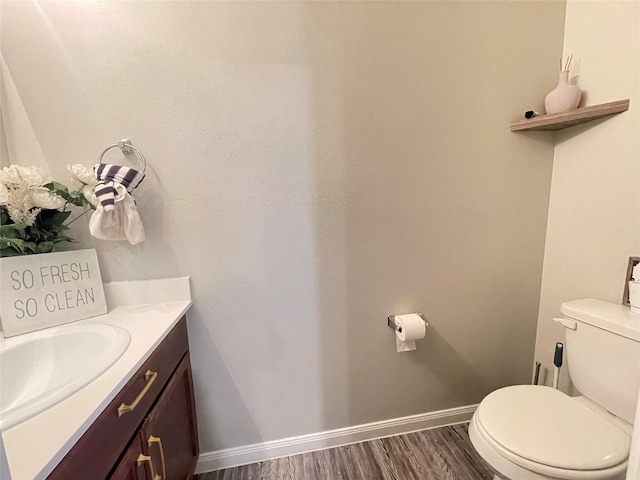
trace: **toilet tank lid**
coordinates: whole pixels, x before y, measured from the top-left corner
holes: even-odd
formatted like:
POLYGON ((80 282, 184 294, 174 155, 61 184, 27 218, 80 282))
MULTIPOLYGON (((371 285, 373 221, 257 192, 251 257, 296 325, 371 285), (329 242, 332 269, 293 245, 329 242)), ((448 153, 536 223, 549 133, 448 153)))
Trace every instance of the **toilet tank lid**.
POLYGON ((565 316, 597 327, 634 340, 640 342, 640 315, 632 313, 629 307, 621 304, 614 304, 594 299, 581 299, 562 303, 560 311, 565 316))

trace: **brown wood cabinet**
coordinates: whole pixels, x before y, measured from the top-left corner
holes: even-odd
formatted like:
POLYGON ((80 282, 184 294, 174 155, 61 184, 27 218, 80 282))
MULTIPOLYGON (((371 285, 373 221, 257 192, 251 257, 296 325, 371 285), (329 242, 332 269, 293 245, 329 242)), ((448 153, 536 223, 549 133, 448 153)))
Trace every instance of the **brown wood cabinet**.
POLYGON ((97 480, 101 479, 126 480, 182 480, 192 478, 199 452, 192 379, 185 320, 184 316, 133 377, 54 470, 48 478, 52 480, 97 480))
POLYGON ((124 454, 120 462, 111 476, 112 480, 141 480, 147 478, 153 479, 155 472, 151 472, 151 458, 147 457, 141 457, 142 453, 141 442, 137 435, 124 454))

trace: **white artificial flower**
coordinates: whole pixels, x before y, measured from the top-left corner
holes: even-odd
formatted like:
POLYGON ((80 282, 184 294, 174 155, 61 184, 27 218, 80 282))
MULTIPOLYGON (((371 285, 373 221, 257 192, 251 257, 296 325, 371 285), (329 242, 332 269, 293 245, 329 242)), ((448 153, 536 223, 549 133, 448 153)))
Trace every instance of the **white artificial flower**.
POLYGON ((4 168, 0 171, 0 184, 7 186, 8 185, 16 185, 21 183, 21 179, 18 171, 15 164, 4 168))
POLYGON ((14 164, 4 168, 0 173, 0 183, 8 186, 11 185, 19 185, 35 187, 44 185, 50 181, 49 176, 43 167, 28 166, 28 167, 14 164))
POLYGON ((7 188, 8 195, 5 204, 10 218, 16 223, 26 223, 28 227, 33 224, 37 216, 40 212, 40 208, 34 208, 32 197, 33 189, 42 187, 31 187, 23 185, 14 185, 7 188))
POLYGON ((15 186, 11 188, 7 187, 8 193, 8 198, 6 202, 7 209, 10 211, 27 211, 34 207, 31 197, 32 187, 22 186, 15 186))
POLYGON ((35 187, 45 185, 51 181, 51 177, 43 167, 29 166, 31 167, 21 167, 21 175, 23 180, 27 185, 35 187))
POLYGON ((39 208, 32 208, 28 210, 21 210, 18 208, 8 207, 8 212, 11 219, 16 223, 24 223, 28 226, 32 226, 34 224, 37 217, 42 210, 39 208))
POLYGON ((70 174, 71 178, 71 183, 78 191, 82 191, 83 187, 87 185, 90 186, 95 186, 98 182, 92 170, 88 168, 81 164, 75 164, 71 165, 67 165, 67 169, 70 174))
POLYGON ((31 194, 31 200, 32 204, 36 207, 48 209, 61 209, 65 206, 66 202, 64 198, 58 195, 43 187, 44 188, 34 189, 31 194))
POLYGON ((95 188, 93 187, 85 186, 82 190, 82 192, 85 198, 89 203, 95 207, 97 207, 99 201, 95 193, 95 188))
POLYGON ((0 183, 0 205, 5 205, 9 199, 9 191, 6 185, 0 183))

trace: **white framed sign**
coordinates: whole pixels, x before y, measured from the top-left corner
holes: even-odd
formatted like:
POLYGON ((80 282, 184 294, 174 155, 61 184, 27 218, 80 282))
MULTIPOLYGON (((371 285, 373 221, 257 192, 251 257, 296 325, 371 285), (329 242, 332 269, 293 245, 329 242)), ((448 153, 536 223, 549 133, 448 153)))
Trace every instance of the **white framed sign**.
POLYGON ((104 314, 107 312, 106 303, 97 256, 95 249, 81 250, 0 258, 0 317, 3 333, 7 337, 104 314))

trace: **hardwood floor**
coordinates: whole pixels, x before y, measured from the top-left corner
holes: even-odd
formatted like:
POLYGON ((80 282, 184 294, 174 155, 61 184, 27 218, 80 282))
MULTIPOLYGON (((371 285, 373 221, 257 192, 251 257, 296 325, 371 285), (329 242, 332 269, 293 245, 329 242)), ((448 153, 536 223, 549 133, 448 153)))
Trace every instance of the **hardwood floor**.
POLYGON ((330 449, 307 453, 199 475, 196 480, 491 480, 493 476, 488 467, 472 446, 468 436, 466 423, 413 433, 330 449))

